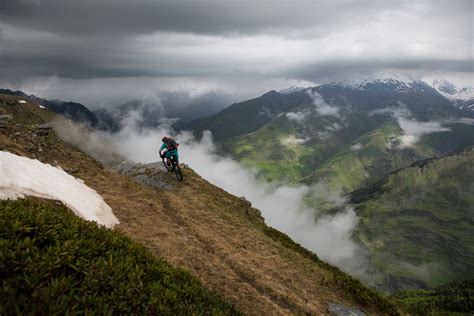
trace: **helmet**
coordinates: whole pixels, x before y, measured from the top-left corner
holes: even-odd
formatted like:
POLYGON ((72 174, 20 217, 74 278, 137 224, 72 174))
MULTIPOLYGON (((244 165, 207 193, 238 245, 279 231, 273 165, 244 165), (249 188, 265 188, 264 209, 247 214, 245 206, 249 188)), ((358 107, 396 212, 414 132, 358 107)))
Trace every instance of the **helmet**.
POLYGON ((168 139, 169 138, 165 136, 162 138, 162 142, 166 142, 168 139))

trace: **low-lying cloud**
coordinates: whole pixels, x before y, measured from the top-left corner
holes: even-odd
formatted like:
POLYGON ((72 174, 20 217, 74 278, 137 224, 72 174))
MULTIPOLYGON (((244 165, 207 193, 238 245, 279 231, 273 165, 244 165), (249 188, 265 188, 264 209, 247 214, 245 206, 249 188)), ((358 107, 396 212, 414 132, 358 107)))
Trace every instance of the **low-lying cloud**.
MULTIPOLYGON (((205 132, 200 140, 196 140, 190 133, 183 132, 177 135, 173 135, 180 144, 180 154, 182 162, 187 164, 191 167, 201 176, 216 185, 237 196, 243 196, 261 211, 267 224, 287 234, 298 243, 313 251, 324 260, 356 276, 363 276, 366 268, 364 264, 367 260, 360 248, 352 239, 352 233, 358 222, 358 217, 352 208, 343 206, 344 201, 337 192, 332 192, 334 196, 343 211, 333 216, 316 216, 317 210, 311 209, 304 201, 306 196, 310 193, 319 192, 321 188, 316 185, 312 187, 300 185, 296 186, 290 186, 265 182, 258 178, 256 172, 244 168, 231 158, 219 156, 210 132, 205 132)), ((67 140, 76 145, 80 142, 89 142, 78 147, 88 152, 92 150, 93 155, 98 158, 102 157, 99 153, 102 147, 102 137, 107 137, 119 155, 136 162, 149 163, 159 160, 158 151, 163 135, 170 135, 170 126, 162 126, 156 129, 140 129, 130 120, 119 133, 112 135, 102 134, 98 136, 74 138, 69 135, 67 140)), ((118 156, 105 155, 109 161, 118 156)), ((66 133, 72 129, 59 130, 60 134, 66 133)))
POLYGON ((403 148, 411 147, 418 142, 423 135, 439 132, 451 131, 451 129, 441 126, 443 125, 439 122, 434 121, 430 122, 421 122, 414 120, 409 119, 403 116, 396 116, 400 127, 405 134, 400 136, 400 147, 403 148))
POLYGON ((280 138, 280 143, 285 146, 287 146, 303 144, 309 140, 311 139, 307 138, 298 138, 298 137, 294 135, 290 135, 281 139, 280 138))
MULTIPOLYGON (((176 135, 176 139, 181 143, 180 150, 182 161, 188 164, 200 175, 212 183, 237 196, 243 196, 262 212, 267 224, 286 233, 299 243, 318 254, 321 258, 346 270, 357 275, 361 275, 360 264, 364 259, 360 257, 360 247, 351 239, 353 230, 359 221, 353 209, 347 207, 344 211, 333 216, 324 216, 317 221, 314 220, 316 210, 311 209, 304 203, 304 198, 313 188, 306 186, 287 186, 263 182, 257 178, 256 173, 246 169, 230 158, 218 155, 210 132, 205 132, 201 140, 197 140, 187 133, 176 135)), ((143 131, 139 133, 130 133, 122 134, 119 142, 121 154, 133 160, 140 162, 151 162, 157 160, 156 150, 160 142, 161 135, 167 134, 166 129, 143 131)))
POLYGON ((397 120, 398 124, 404 133, 398 137, 398 148, 402 149, 412 147, 419 142, 422 136, 437 132, 447 132, 452 130, 449 128, 442 125, 449 121, 433 121, 423 122, 412 118, 411 112, 402 105, 402 108, 393 109, 389 108, 378 110, 371 112, 372 115, 379 114, 390 114, 397 120))
POLYGON ((316 113, 319 115, 323 116, 325 115, 330 116, 334 116, 338 117, 339 115, 339 108, 330 105, 326 103, 320 94, 314 91, 308 90, 308 95, 312 98, 316 113))
POLYGON ((290 120, 299 123, 303 122, 310 114, 310 112, 306 110, 301 110, 303 111, 295 112, 289 112, 284 115, 290 120))

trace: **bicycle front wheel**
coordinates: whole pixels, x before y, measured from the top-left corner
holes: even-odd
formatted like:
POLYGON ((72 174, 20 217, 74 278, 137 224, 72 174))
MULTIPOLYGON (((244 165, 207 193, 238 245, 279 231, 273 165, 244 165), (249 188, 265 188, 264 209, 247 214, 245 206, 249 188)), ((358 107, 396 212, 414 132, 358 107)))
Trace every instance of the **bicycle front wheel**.
POLYGON ((173 172, 173 167, 172 163, 169 162, 167 163, 165 158, 162 158, 163 165, 164 165, 167 170, 171 172, 172 170, 173 172))

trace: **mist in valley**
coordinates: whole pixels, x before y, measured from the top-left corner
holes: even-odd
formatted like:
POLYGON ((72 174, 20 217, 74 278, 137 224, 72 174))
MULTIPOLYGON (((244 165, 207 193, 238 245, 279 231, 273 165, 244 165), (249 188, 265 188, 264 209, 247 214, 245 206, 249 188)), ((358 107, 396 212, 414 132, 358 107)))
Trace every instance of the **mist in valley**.
POLYGON ((60 137, 107 164, 111 165, 123 159, 140 163, 152 163, 160 160, 158 152, 163 135, 172 135, 179 143, 180 161, 188 165, 206 180, 236 196, 243 197, 252 203, 252 206, 260 210, 267 224, 289 235, 292 239, 314 252, 322 259, 357 277, 367 278, 368 258, 364 250, 352 240, 352 233, 359 220, 353 209, 345 204, 344 198, 340 196, 340 192, 329 191, 322 182, 312 186, 298 185, 292 186, 264 181, 257 175, 257 171, 244 168, 232 158, 219 155, 211 133, 207 130, 200 139, 196 139, 190 132, 173 133, 171 127, 165 123, 156 129, 141 128, 138 122, 142 121, 137 112, 132 112, 124 118, 121 131, 115 134, 95 131, 73 125, 56 124, 55 128, 60 137), (317 210, 311 208, 303 201, 310 191, 312 195, 319 194, 329 197, 342 211, 332 216, 323 215, 317 217, 317 210))

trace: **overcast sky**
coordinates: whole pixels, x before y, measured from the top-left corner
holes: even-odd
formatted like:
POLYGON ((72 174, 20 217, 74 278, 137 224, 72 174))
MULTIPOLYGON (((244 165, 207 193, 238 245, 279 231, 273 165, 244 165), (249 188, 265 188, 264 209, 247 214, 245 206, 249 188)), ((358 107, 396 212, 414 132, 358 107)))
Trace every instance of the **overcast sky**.
POLYGON ((246 95, 259 94, 271 89, 280 89, 290 85, 299 85, 349 79, 370 74, 392 72, 421 76, 446 77, 453 80, 472 80, 473 64, 474 0, 389 1, 317 1, 281 0, 271 1, 217 1, 99 0, 0 0, 0 84, 5 87, 18 88, 47 97, 60 97, 88 103, 105 103, 147 92, 170 89, 218 89, 246 95))

